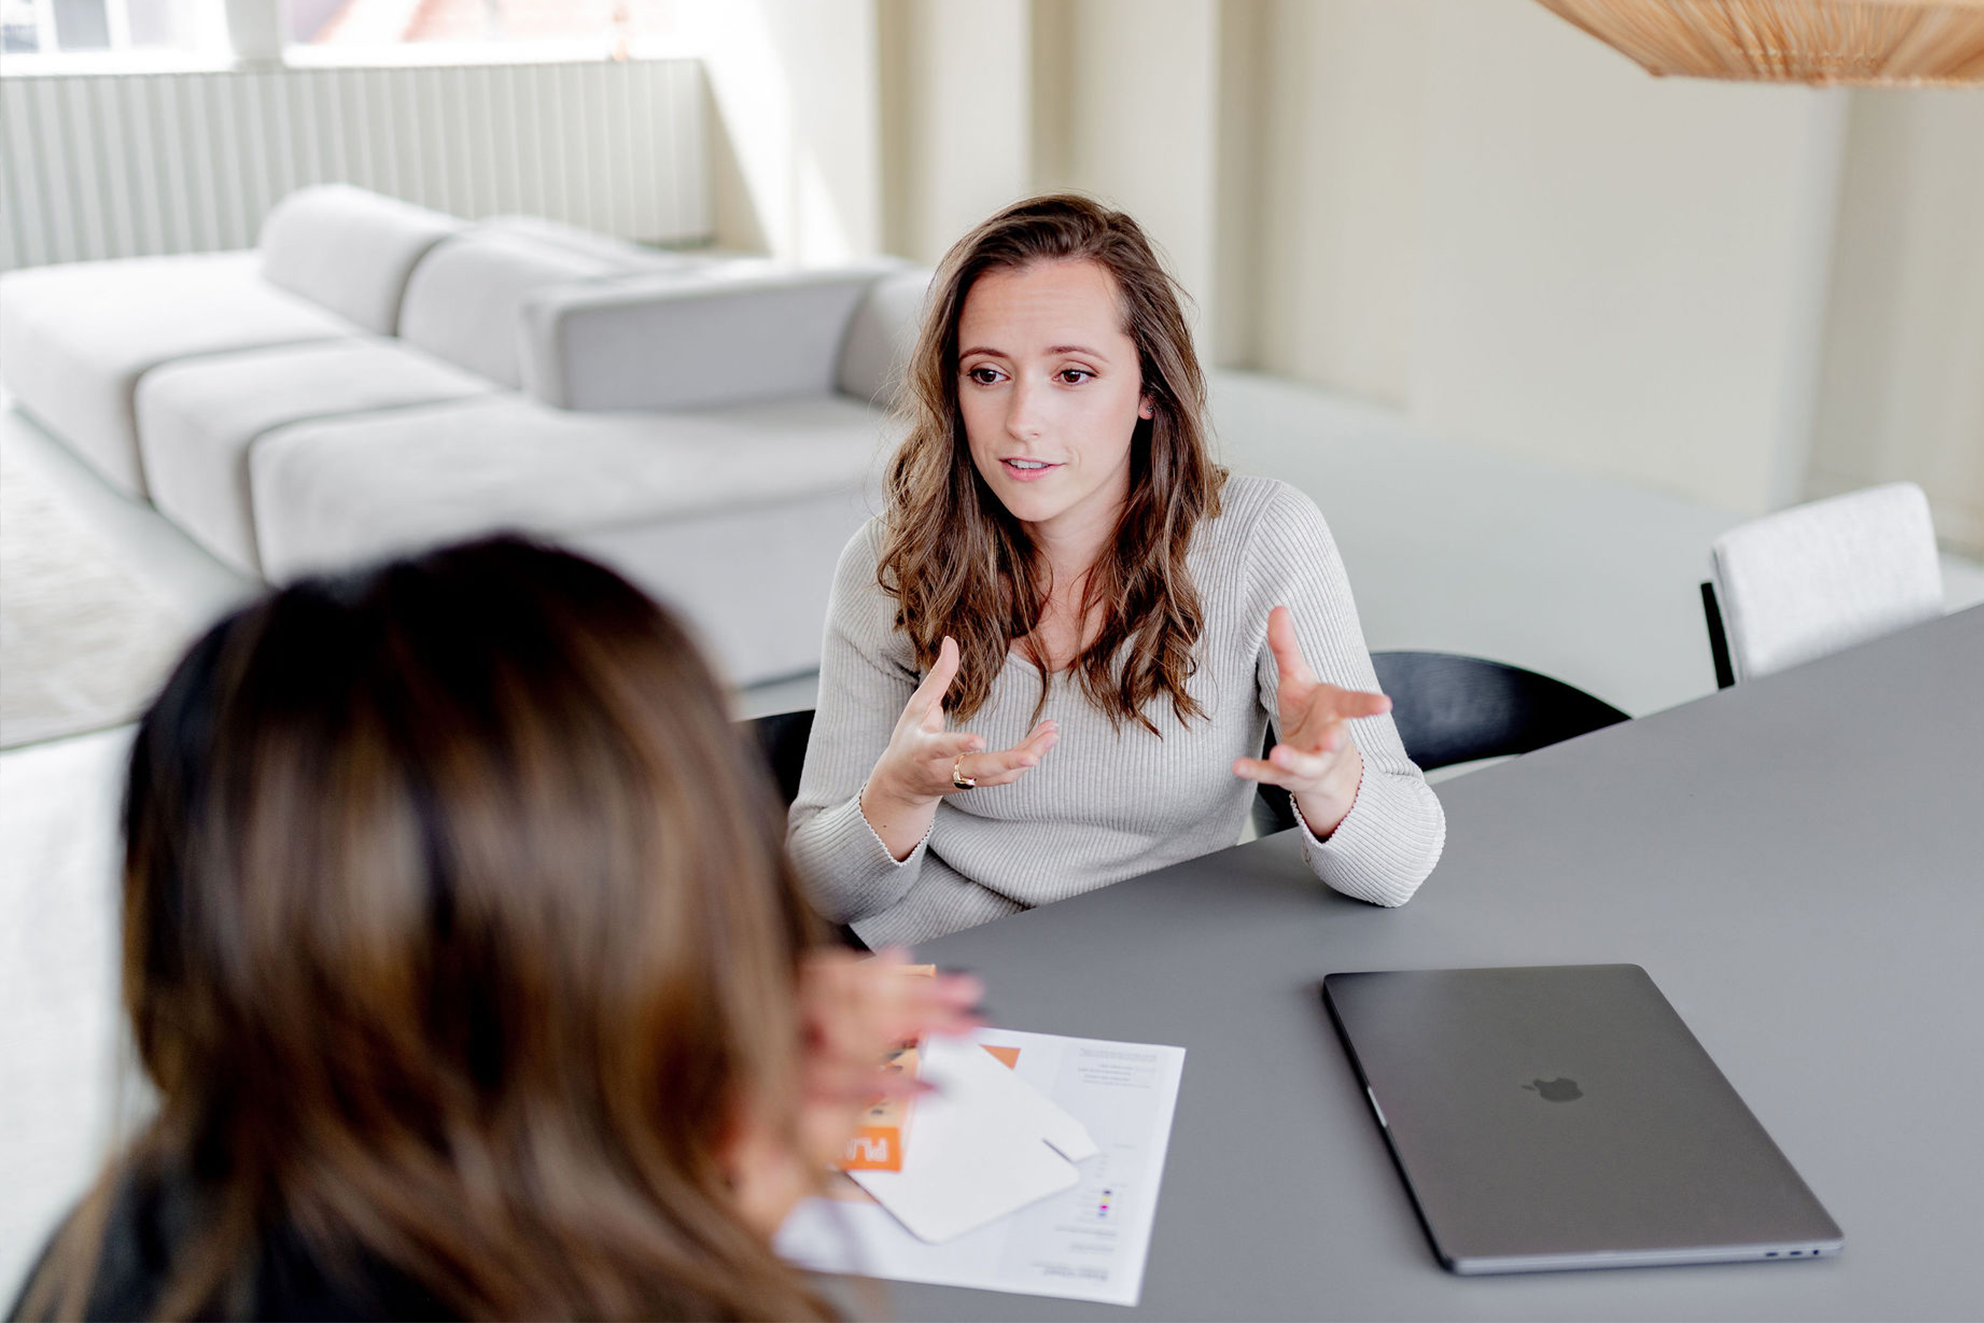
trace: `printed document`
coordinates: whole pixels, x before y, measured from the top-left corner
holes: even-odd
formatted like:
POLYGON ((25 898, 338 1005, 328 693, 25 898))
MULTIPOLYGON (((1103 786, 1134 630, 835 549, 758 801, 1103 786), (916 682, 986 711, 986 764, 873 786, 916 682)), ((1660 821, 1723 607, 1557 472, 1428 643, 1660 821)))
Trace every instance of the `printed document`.
MULTIPOLYGON (((939 1245, 920 1240, 851 1182, 838 1178, 834 1197, 807 1200, 779 1232, 777 1247, 787 1259, 811 1270, 1129 1305, 1138 1303, 1182 1069, 1185 1049, 988 1029, 975 1033, 975 1040, 1084 1126, 1100 1152, 1076 1164, 1080 1179, 1070 1188, 939 1245)), ((905 1142, 913 1153, 914 1128, 905 1142)))
POLYGON ((938 1090, 920 1100, 913 1115, 914 1144, 904 1144, 899 1171, 864 1169, 846 1173, 918 1239, 928 1243, 944 1243, 1077 1185, 1082 1177, 1078 1164, 1100 1153, 1094 1141, 1078 1120, 976 1042, 936 1036, 922 1046, 920 1079, 938 1090))

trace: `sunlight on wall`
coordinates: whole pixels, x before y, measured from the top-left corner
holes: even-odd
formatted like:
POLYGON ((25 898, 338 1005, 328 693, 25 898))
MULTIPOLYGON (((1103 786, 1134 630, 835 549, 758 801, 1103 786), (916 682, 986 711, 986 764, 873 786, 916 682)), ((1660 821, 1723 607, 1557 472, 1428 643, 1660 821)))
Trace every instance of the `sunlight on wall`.
POLYGON ((730 181, 719 171, 718 243, 730 247, 765 247, 775 256, 806 263, 833 263, 880 252, 880 164, 874 0, 723 0, 686 7, 680 16, 685 39, 704 60, 718 123, 737 171, 730 181))

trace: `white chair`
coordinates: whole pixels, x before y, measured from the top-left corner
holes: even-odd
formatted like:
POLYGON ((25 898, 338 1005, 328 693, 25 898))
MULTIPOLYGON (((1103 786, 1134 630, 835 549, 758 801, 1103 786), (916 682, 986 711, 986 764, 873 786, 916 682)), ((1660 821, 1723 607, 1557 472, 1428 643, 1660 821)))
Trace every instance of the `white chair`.
POLYGON ((1723 685, 1761 677, 1943 614, 1941 575, 1928 501, 1919 486, 1904 482, 1874 487, 1780 511, 1730 530, 1713 544, 1712 585, 1702 585, 1712 647, 1726 638, 1726 657, 1717 646, 1718 682, 1723 685))

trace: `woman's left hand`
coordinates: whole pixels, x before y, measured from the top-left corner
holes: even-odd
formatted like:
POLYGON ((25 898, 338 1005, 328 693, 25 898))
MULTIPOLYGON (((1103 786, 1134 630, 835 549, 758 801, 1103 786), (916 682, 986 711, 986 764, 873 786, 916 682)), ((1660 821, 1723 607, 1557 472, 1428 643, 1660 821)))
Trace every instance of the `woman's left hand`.
POLYGON ((1290 790, 1310 831, 1320 839, 1331 834, 1355 804, 1364 764, 1346 723, 1350 719, 1380 715, 1391 710, 1391 700, 1383 694, 1344 689, 1320 681, 1302 656, 1289 608, 1278 605, 1269 615, 1267 640, 1278 667, 1278 728, 1280 739, 1266 759, 1240 758, 1232 766, 1237 777, 1290 790))

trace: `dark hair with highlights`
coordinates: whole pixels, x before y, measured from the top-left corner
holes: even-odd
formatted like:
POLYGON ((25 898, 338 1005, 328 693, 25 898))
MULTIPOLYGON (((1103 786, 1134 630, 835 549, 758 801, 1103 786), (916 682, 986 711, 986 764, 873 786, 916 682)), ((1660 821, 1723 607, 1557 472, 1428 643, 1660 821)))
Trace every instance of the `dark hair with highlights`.
POLYGON ((931 666, 946 633, 960 644, 960 671, 946 699, 956 718, 967 719, 984 705, 1013 640, 1021 638, 1043 676, 1042 706, 1046 702, 1047 666, 1031 639, 1046 604, 1048 586, 1025 529, 982 480, 971 459, 959 403, 959 323, 970 288, 985 272, 1055 261, 1093 261, 1110 275, 1120 300, 1124 329, 1137 347, 1143 392, 1155 416, 1138 422, 1132 441, 1130 493, 1110 544, 1084 583, 1081 618, 1100 608, 1101 629, 1071 666, 1088 700, 1117 724, 1127 720, 1156 731, 1145 709, 1154 699, 1167 699, 1181 722, 1203 713, 1187 689, 1205 619, 1185 557, 1200 520, 1218 515, 1225 470, 1211 461, 1205 416, 1205 384, 1176 287, 1133 218, 1078 194, 1033 197, 1002 210, 957 242, 939 268, 900 394, 909 430, 888 468, 888 508, 877 580, 898 602, 897 623, 911 639, 919 667, 931 666))
POLYGON ((159 1317, 254 1315, 271 1253, 293 1243, 333 1274, 363 1264, 460 1317, 818 1317, 831 1312, 736 1211, 719 1154, 745 1107, 794 1135, 800 1036, 795 980, 815 925, 783 853, 782 813, 727 718, 718 682, 676 620, 616 574, 586 560, 510 538, 405 559, 355 578, 301 581, 226 618, 192 648, 142 721, 131 756, 124 822, 123 992, 140 1059, 163 1099, 159 1113, 71 1219, 37 1276, 28 1314, 82 1315, 97 1296, 111 1210, 136 1190, 167 1190, 182 1212, 167 1279, 142 1308, 159 1317))

